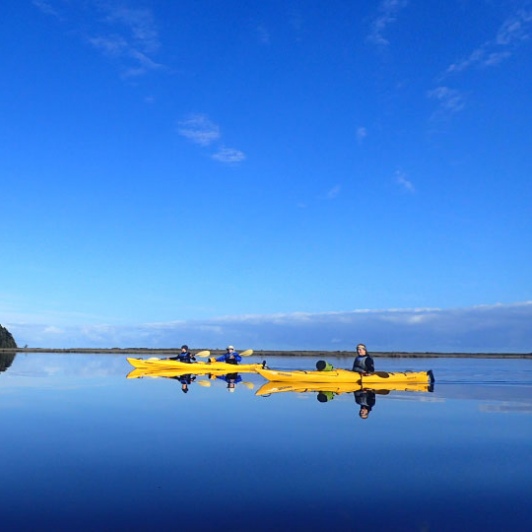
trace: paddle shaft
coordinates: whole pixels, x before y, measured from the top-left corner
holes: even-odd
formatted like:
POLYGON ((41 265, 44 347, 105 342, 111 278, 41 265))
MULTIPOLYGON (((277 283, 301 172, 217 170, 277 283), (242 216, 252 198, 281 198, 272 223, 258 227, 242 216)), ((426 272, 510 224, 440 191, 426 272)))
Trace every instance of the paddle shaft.
MULTIPOLYGON (((253 354, 253 350, 251 348, 240 353, 239 354, 240 356, 245 357, 251 356, 253 354)), ((198 353, 194 356, 204 357, 207 357, 211 355, 210 351, 202 351, 198 353)))

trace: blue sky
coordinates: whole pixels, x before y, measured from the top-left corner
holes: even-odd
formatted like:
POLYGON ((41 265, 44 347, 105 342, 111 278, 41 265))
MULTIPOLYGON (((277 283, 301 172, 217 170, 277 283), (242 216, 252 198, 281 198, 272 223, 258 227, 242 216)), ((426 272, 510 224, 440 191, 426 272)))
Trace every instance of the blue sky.
POLYGON ((362 340, 373 350, 532 351, 531 162, 532 2, 523 0, 423 2, 418 0, 346 1, 275 1, 7 0, 1 30, 0 137, 1 211, 0 322, 12 332, 19 345, 50 347, 172 346, 183 343, 216 348, 230 343, 258 349, 349 349, 362 340))

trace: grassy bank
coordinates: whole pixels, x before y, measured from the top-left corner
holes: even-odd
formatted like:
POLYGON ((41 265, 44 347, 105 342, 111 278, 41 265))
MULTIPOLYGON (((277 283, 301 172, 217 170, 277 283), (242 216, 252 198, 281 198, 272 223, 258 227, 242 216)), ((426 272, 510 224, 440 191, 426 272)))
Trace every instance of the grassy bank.
MULTIPOLYGON (((0 349, 0 353, 38 353, 83 354, 102 354, 147 355, 166 356, 177 353, 180 348, 166 349, 132 348, 109 348, 103 349, 83 348, 54 349, 50 348, 19 348, 15 350, 9 349, 0 349)), ((393 358, 521 358, 532 358, 532 353, 464 353, 456 352, 452 353, 434 352, 407 352, 392 351, 388 352, 371 352, 372 357, 393 358)), ((295 357, 352 357, 356 356, 356 351, 295 351, 273 350, 269 351, 263 350, 254 350, 254 357, 278 356, 295 357)), ((220 354, 225 350, 215 349, 209 349, 214 357, 220 354)), ((192 352, 203 350, 198 348, 192 352)))

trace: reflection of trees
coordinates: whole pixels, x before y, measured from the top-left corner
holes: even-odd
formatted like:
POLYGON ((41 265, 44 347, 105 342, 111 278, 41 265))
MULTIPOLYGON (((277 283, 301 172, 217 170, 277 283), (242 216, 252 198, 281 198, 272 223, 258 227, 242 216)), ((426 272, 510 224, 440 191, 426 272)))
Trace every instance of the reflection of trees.
POLYGON ((13 352, 11 353, 1 353, 0 356, 0 372, 4 372, 5 371, 10 367, 12 363, 15 358, 16 354, 17 353, 13 352))

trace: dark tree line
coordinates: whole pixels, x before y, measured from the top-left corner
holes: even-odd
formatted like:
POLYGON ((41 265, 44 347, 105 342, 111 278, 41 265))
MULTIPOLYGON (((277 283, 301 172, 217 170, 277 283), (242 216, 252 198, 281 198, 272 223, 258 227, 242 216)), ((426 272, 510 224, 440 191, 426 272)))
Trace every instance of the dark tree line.
POLYGON ((7 329, 0 325, 0 348, 10 349, 12 348, 16 349, 17 345, 13 337, 9 331, 7 329))

